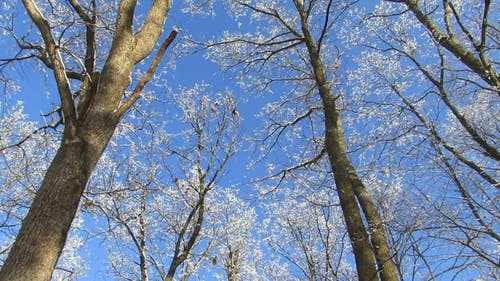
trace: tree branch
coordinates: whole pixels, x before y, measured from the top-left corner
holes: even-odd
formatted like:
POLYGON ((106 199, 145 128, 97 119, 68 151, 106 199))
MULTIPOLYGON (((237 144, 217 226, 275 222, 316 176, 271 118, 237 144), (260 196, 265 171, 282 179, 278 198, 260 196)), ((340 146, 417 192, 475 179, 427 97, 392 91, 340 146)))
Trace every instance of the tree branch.
POLYGON ((62 107, 64 121, 67 127, 71 127, 71 125, 76 119, 76 113, 68 79, 66 75, 65 67, 58 47, 52 35, 50 25, 45 19, 36 5, 32 0, 22 0, 27 12, 39 30, 42 36, 48 52, 51 62, 53 72, 56 80, 58 91, 61 101, 61 109, 62 107))
POLYGON ((118 19, 116 25, 116 29, 115 34, 132 34, 133 18, 135 13, 135 9, 137 2, 137 0, 121 0, 118 12, 118 19))
POLYGON ((410 100, 407 99, 401 92, 396 85, 392 84, 390 86, 393 91, 398 95, 408 108, 408 110, 414 114, 417 119, 419 119, 435 140, 436 142, 440 144, 460 161, 475 171, 484 179, 495 187, 495 188, 500 189, 499 182, 490 175, 482 168, 472 161, 468 160, 465 156, 460 153, 456 148, 452 146, 442 138, 433 125, 429 123, 415 107, 410 100))
POLYGON ((154 47, 154 43, 161 32, 157 31, 163 29, 164 22, 166 18, 165 16, 168 12, 172 4, 172 0, 157 0, 153 2, 152 7, 151 7, 144 23, 140 31, 136 36, 136 44, 134 51, 134 58, 136 63, 142 60, 151 52, 154 47))
MULTIPOLYGON (((451 100, 450 100, 448 92, 444 85, 444 76, 445 67, 444 63, 445 57, 440 50, 438 50, 441 59, 441 74, 439 80, 432 75, 415 57, 415 56, 404 51, 393 48, 397 51, 403 54, 410 59, 431 83, 435 85, 438 90, 439 96, 463 127, 469 134, 472 138, 480 147, 484 149, 484 154, 493 159, 500 161, 500 152, 493 146, 488 143, 479 133, 469 121, 459 110, 451 100)), ((441 47, 438 44, 438 49, 441 47)))
POLYGON ((418 4, 419 0, 402 0, 406 4, 408 8, 425 27, 430 33, 435 40, 458 58, 463 63, 482 78, 482 79, 493 87, 500 96, 500 81, 498 73, 491 67, 485 66, 482 60, 475 57, 473 53, 465 48, 455 37, 446 35, 420 8, 418 4))
POLYGON ((177 35, 179 33, 174 29, 170 34, 165 40, 162 44, 158 52, 154 58, 148 70, 136 86, 128 100, 126 100, 124 104, 122 104, 118 110, 118 115, 121 117, 135 102, 140 96, 146 84, 147 84, 154 74, 164 55, 166 51, 177 35))
POLYGON ((95 56, 95 52, 96 44, 95 42, 96 14, 97 13, 95 0, 92 1, 92 17, 87 14, 83 8, 78 2, 78 0, 68 0, 73 8, 84 22, 86 27, 86 43, 87 49, 86 47, 85 62, 85 71, 88 75, 94 71, 95 56))

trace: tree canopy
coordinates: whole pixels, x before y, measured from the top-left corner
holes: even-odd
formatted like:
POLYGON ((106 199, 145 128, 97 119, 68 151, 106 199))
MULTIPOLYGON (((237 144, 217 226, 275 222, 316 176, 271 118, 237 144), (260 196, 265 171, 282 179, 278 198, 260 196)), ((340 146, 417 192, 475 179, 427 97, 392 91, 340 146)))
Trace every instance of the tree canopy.
POLYGON ((500 280, 499 168, 500 144, 499 5, 497 1, 457 0, 429 1, 403 0, 280 0, 186 1, 4 0, 1 21, 0 79, 3 89, 0 108, 0 280, 271 280, 500 280))

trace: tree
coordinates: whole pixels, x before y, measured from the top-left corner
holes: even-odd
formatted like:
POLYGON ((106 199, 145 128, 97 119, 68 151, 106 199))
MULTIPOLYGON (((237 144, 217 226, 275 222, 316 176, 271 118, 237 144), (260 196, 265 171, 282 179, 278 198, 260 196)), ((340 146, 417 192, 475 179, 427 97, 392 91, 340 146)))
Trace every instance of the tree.
POLYGON ((279 137, 284 131, 300 122, 308 119, 313 113, 320 112, 323 116, 323 131, 324 139, 320 152, 309 161, 297 166, 305 166, 327 154, 333 175, 344 217, 353 249, 360 280, 398 280, 398 275, 387 240, 384 225, 376 206, 347 154, 341 111, 338 104, 341 93, 334 93, 335 75, 338 65, 334 42, 327 37, 333 33, 339 19, 354 2, 350 1, 303 1, 295 0, 292 5, 281 1, 266 2, 254 1, 234 1, 232 5, 236 17, 243 17, 248 13, 252 20, 263 22, 256 34, 226 34, 225 38, 217 42, 209 43, 207 47, 218 48, 213 55, 218 62, 226 63, 226 67, 242 65, 246 80, 250 73, 259 77, 257 82, 247 82, 247 84, 262 85, 259 89, 265 89, 274 83, 281 82, 287 83, 293 92, 300 92, 299 98, 302 103, 302 115, 298 114, 295 120, 276 125, 273 133, 279 137), (316 104, 311 104, 313 92, 318 92, 316 104))
POLYGON ((213 270, 208 270, 216 273, 212 274, 219 280, 235 281, 248 280, 268 280, 266 275, 267 271, 261 267, 269 261, 263 259, 263 253, 260 247, 260 242, 256 237, 255 231, 257 220, 257 214, 254 208, 247 202, 238 196, 237 191, 233 187, 220 190, 216 193, 212 200, 210 209, 207 215, 207 219, 208 227, 212 228, 210 240, 214 249, 210 254, 211 266, 214 268, 222 268, 225 274, 221 274, 213 270))
POLYGON ((165 40, 159 52, 147 73, 138 83, 126 100, 121 99, 132 82, 130 76, 135 66, 151 53, 163 32, 163 26, 172 1, 164 0, 154 1, 138 32, 134 32, 134 17, 137 1, 129 0, 120 1, 116 16, 116 23, 112 31, 112 41, 107 52, 107 59, 101 66, 96 58, 97 48, 96 36, 102 31, 97 26, 98 6, 96 1, 89 1, 82 5, 77 1, 69 1, 71 21, 65 25, 57 25, 57 14, 51 14, 52 7, 49 3, 41 5, 29 0, 24 0, 23 3, 27 13, 43 39, 43 43, 19 41, 21 48, 28 51, 30 57, 37 58, 53 73, 60 101, 60 112, 64 129, 59 147, 38 190, 28 213, 0 273, 0 280, 49 280, 63 248, 83 191, 97 162, 105 149, 120 119, 140 96, 142 89, 153 74, 163 54, 176 35, 175 31, 165 40), (73 44, 79 36, 80 32, 85 32, 82 48, 76 49, 73 44), (76 83, 70 85, 70 80, 76 83))
POLYGON ((110 250, 110 264, 112 272, 119 280, 173 280, 176 276, 183 280, 187 280, 201 270, 209 261, 209 256, 215 245, 215 226, 207 217, 214 221, 223 203, 215 195, 222 192, 219 182, 226 174, 226 166, 239 148, 239 129, 240 117, 236 112, 237 102, 228 90, 212 94, 208 93, 207 85, 196 85, 191 89, 181 89, 179 93, 174 95, 173 108, 165 109, 168 104, 148 106, 148 116, 129 117, 119 128, 119 137, 115 139, 108 152, 107 164, 88 188, 87 209, 97 214, 102 214, 107 223, 106 238, 114 244, 110 250), (174 127, 165 124, 172 114, 178 117, 174 127), (140 129, 133 124, 141 124, 140 129))
MULTIPOLYGON (((47 168, 48 162, 56 150, 57 136, 48 125, 43 128, 37 128, 36 122, 30 121, 24 111, 24 104, 20 100, 10 108, 3 107, 1 114, 1 124, 9 124, 0 128, 0 138, 2 143, 0 147, 0 172, 1 184, 0 199, 1 203, 0 214, 1 221, 0 226, 0 235, 2 242, 0 249, 1 260, 5 259, 12 244, 23 218, 36 191, 37 184, 43 179, 44 172, 47 168)), ((53 274, 54 280, 74 280, 83 274, 86 268, 86 263, 78 255, 76 249, 82 246, 83 242, 82 236, 77 232, 80 228, 81 219, 78 215, 72 225, 73 231, 69 236, 64 250, 53 274)))
POLYGON ((313 169, 307 169, 296 171, 273 192, 272 199, 264 201, 262 210, 267 214, 262 224, 266 227, 261 231, 261 235, 265 237, 263 247, 267 247, 266 252, 273 253, 275 259, 289 265, 288 280, 351 280, 356 278, 355 270, 346 262, 345 257, 350 250, 349 239, 342 220, 342 212, 337 198, 331 196, 332 190, 332 182, 331 175, 322 169, 318 162, 313 169))
POLYGON ((491 17, 493 7, 489 1, 448 1, 438 2, 398 1, 384 1, 369 12, 360 12, 356 17, 364 24, 359 28, 346 30, 345 35, 349 45, 363 48, 362 55, 356 59, 359 67, 351 77, 354 82, 357 107, 371 115, 369 124, 398 124, 398 130, 368 128, 377 130, 369 141, 375 143, 384 143, 384 148, 391 153, 378 152, 388 165, 387 171, 399 173, 403 183, 414 188, 404 191, 407 208, 423 212, 398 212, 404 216, 394 216, 394 238, 400 248, 397 252, 403 276, 434 278, 451 273, 459 275, 462 270, 474 268, 479 276, 495 275, 498 267, 497 253, 491 250, 498 241, 498 231, 494 226, 498 220, 498 205, 493 198, 498 191, 498 183, 495 168, 498 164, 498 110, 497 63, 498 44, 497 33, 491 17), (436 257, 432 249, 438 245, 448 250, 436 257), (408 270, 409 264, 419 264, 419 271, 408 270))

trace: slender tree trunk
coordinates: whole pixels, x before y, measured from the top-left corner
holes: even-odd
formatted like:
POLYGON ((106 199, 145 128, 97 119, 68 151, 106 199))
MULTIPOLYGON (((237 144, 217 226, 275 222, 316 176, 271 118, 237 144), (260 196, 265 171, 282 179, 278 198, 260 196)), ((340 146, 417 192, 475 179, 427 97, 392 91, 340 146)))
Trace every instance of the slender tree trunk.
POLYGON ((85 108, 76 108, 72 98, 62 59, 51 33, 51 28, 32 0, 23 0, 26 10, 41 33, 53 63, 52 69, 57 83, 65 120, 65 129, 61 144, 35 197, 14 244, 0 272, 0 281, 49 281, 62 251, 84 189, 94 168, 111 138, 120 119, 132 102, 127 102, 121 105, 121 97, 131 82, 129 77, 135 65, 151 53, 162 31, 164 20, 173 1, 163 0, 154 1, 140 32, 135 36, 132 27, 136 0, 122 0, 119 7, 115 33, 110 51, 102 72, 94 90, 88 97, 90 102, 85 104, 85 108), (85 114, 77 116, 76 112, 85 114))
POLYGON ((325 111, 325 117, 326 139, 325 143, 329 159, 333 170, 338 194, 343 214, 354 253, 359 281, 373 281, 378 280, 377 268, 375 262, 374 253, 370 243, 369 236, 365 228, 360 210, 358 206, 349 173, 349 160, 345 154, 343 135, 340 118, 337 111, 333 100, 327 97, 324 101, 325 111))
POLYGON ((392 259, 382 221, 379 216, 369 194, 364 187, 346 153, 345 146, 345 138, 340 115, 336 105, 336 100, 326 80, 326 74, 320 56, 319 50, 308 28, 307 15, 301 2, 295 1, 300 14, 304 42, 307 48, 319 93, 323 104, 325 116, 325 143, 328 156, 333 172, 341 206, 356 260, 356 266, 359 280, 365 281, 378 281, 380 272, 380 280, 389 281, 395 281, 399 280, 396 267, 392 259), (370 231, 365 228, 358 202, 361 206, 369 225, 370 231))
POLYGON ((148 191, 147 186, 144 186, 142 190, 141 203, 141 211, 139 214, 139 244, 138 249, 140 262, 139 267, 140 265, 141 277, 141 281, 149 281, 148 274, 147 257, 146 240, 147 226, 146 221, 144 217, 146 214, 147 201, 148 191))
POLYGON ((345 138, 340 117, 330 90, 328 88, 329 95, 322 95, 323 103, 325 108, 326 146, 330 162, 333 170, 342 208, 356 257, 358 273, 360 280, 378 280, 377 275, 377 270, 373 271, 375 267, 373 257, 376 260, 381 280, 397 280, 399 279, 396 267, 392 259, 392 255, 387 241, 387 237, 384 228, 383 223, 373 202, 370 195, 359 178, 351 162, 347 156, 345 150, 345 138), (360 215, 358 202, 361 207, 364 215, 368 222, 369 228, 368 233, 360 215), (358 260, 358 254, 363 257, 358 260), (354 245, 357 241, 358 245, 354 245), (359 266, 362 267, 360 271, 359 266))
MULTIPOLYGON (((380 271, 380 280, 399 280, 398 275, 387 240, 382 221, 368 191, 364 187, 345 151, 345 137, 343 131, 341 119, 332 94, 324 79, 317 79, 326 83, 319 85, 319 89, 325 112, 326 148, 333 171, 341 205, 348 230, 355 254, 359 280, 378 280, 377 272, 380 271), (369 231, 367 231, 360 213, 358 202, 369 224, 369 231), (376 259, 378 270, 374 263, 376 259)), ((314 63, 314 69, 322 65, 318 58, 318 64, 314 63)), ((322 67, 315 72, 324 74, 322 67)))
POLYGON ((380 274, 381 280, 399 280, 399 276, 396 265, 393 260, 393 255, 389 246, 387 237, 382 220, 376 207, 369 193, 363 184, 349 160, 346 163, 354 190, 356 196, 366 218, 369 226, 369 233, 371 238, 372 246, 375 252, 375 256, 380 274))
POLYGON ((188 258, 193 248, 199 237, 204 217, 205 207, 205 198, 207 190, 203 189, 201 193, 196 206, 192 210, 188 216, 177 238, 173 259, 169 267, 165 281, 171 281, 174 279, 177 268, 188 258), (189 237, 187 243, 184 244, 185 235, 189 237), (190 230, 190 226, 192 229, 190 230))
POLYGON ((238 250, 234 251, 229 246, 229 250, 226 267, 227 273, 227 281, 239 281, 238 270, 239 272, 238 250))

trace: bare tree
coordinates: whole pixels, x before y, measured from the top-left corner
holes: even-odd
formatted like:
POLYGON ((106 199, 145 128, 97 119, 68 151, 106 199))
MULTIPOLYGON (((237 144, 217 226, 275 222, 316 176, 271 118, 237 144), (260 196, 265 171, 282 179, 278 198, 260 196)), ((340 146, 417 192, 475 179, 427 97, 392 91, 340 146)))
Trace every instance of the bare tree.
POLYGON ((43 44, 33 44, 34 57, 39 58, 53 73, 60 101, 60 109, 64 130, 60 146, 39 188, 28 213, 0 273, 0 280, 49 280, 65 243, 68 231, 80 201, 82 193, 96 164, 107 145, 120 119, 140 96, 144 86, 153 74, 166 49, 175 37, 176 32, 172 32, 165 41, 147 73, 137 84, 133 92, 126 100, 122 100, 123 95, 132 82, 130 77, 135 65, 147 57, 153 50, 158 40, 163 33, 163 25, 173 1, 166 0, 153 2, 146 17, 138 32, 134 31, 134 17, 137 1, 129 0, 120 1, 117 13, 112 43, 105 63, 98 69, 96 63, 97 1, 90 1, 83 6, 77 1, 69 1, 74 20, 80 24, 65 26, 69 29, 74 28, 85 30, 85 45, 83 54, 71 53, 79 58, 78 61, 83 62, 78 71, 72 71, 66 67, 67 56, 62 44, 64 36, 71 32, 57 32, 66 27, 54 26, 48 20, 50 9, 43 9, 32 0, 24 0, 23 3, 27 13, 38 30, 43 40, 43 44), (69 79, 76 80, 80 90, 74 91, 69 79))
POLYGON ((340 108, 337 102, 341 93, 334 93, 335 73, 337 64, 333 55, 336 51, 333 43, 328 37, 335 29, 337 21, 355 1, 303 1, 295 0, 291 6, 278 1, 270 3, 247 1, 234 1, 235 14, 242 15, 249 13, 251 17, 261 20, 265 26, 260 27, 263 32, 252 37, 247 34, 241 35, 229 35, 220 42, 213 43, 208 46, 227 50, 224 54, 228 59, 217 57, 221 62, 230 61, 226 66, 242 65, 245 73, 252 71, 262 78, 260 89, 265 88, 276 82, 290 83, 292 90, 301 92, 302 109, 305 113, 289 123, 278 125, 272 134, 278 137, 285 131, 300 122, 308 119, 313 113, 322 112, 324 125, 323 129, 324 139, 320 154, 310 159, 315 160, 326 154, 329 159, 329 165, 334 177, 349 236, 352 244, 358 272, 358 279, 363 280, 398 280, 398 275, 387 240, 383 222, 369 193, 348 156, 340 108), (319 103, 313 105, 307 102, 313 100, 312 95, 316 91, 319 103))
POLYGON ((498 243, 499 234, 497 228, 499 207, 495 197, 498 192, 498 117, 498 74, 494 67, 498 65, 498 32, 493 23, 494 6, 488 1, 383 1, 372 11, 357 18, 365 25, 351 34, 346 30, 349 45, 363 48, 363 56, 356 58, 359 67, 351 77, 357 86, 356 95, 366 101, 357 103, 358 108, 369 111, 375 124, 397 124, 393 130, 376 129, 378 136, 370 139, 371 143, 383 143, 386 153, 380 152, 381 161, 387 162, 389 174, 399 174, 408 189, 402 192, 407 210, 398 207, 398 212, 392 214, 391 231, 394 243, 399 249, 396 254, 402 278, 438 278, 444 276, 460 275, 465 268, 473 268, 478 276, 496 275, 498 264, 497 253, 491 249, 498 243), (436 257, 430 245, 439 245, 447 250, 436 257), (419 270, 409 270, 417 264, 419 270))
POLYGON ((208 256, 215 246, 212 222, 206 220, 208 215, 215 221, 213 213, 219 209, 219 202, 213 198, 220 188, 219 183, 226 173, 226 166, 239 147, 239 115, 235 114, 237 105, 236 101, 230 93, 225 91, 210 95, 202 84, 190 89, 182 89, 175 97, 173 112, 177 112, 179 119, 175 129, 168 130, 163 123, 166 119, 165 104, 160 109, 164 117, 141 121, 135 123, 148 124, 141 130, 131 130, 121 134, 109 151, 113 158, 110 168, 114 171, 118 166, 121 173, 111 171, 103 173, 90 185, 88 197, 91 201, 88 205, 89 209, 105 216, 108 226, 105 236, 112 241, 114 246, 110 251, 110 262, 113 274, 121 280, 172 280, 176 277, 186 281, 203 266, 211 263, 208 256))
MULTIPOLYGON (((208 196, 217 186, 220 179, 225 173, 225 167, 238 147, 238 131, 240 119, 237 109, 236 100, 225 92, 214 99, 197 91, 201 90, 195 88, 182 95, 180 106, 184 114, 182 119, 191 127, 186 137, 192 136, 194 141, 186 141, 188 145, 179 149, 173 148, 172 152, 179 157, 183 173, 183 178, 174 178, 174 182, 185 195, 187 211, 180 228, 176 230, 173 258, 168 269, 165 280, 170 281, 174 278, 177 268, 193 254, 194 246, 202 240, 202 227, 206 220, 205 218, 207 210, 210 206, 208 200, 208 196)), ((210 241, 207 246, 200 258, 205 258, 210 249, 210 241)), ((187 278, 193 272, 184 272, 187 278)))
POLYGON ((333 181, 330 174, 321 169, 318 162, 313 168, 296 171, 285 180, 281 184, 272 194, 281 200, 268 200, 265 204, 263 209, 266 214, 265 227, 261 234, 266 235, 265 246, 270 248, 269 252, 274 253, 277 259, 286 260, 290 265, 290 280, 348 280, 356 278, 355 267, 350 265, 345 259, 346 254, 350 251, 348 234, 342 221, 342 212, 338 198, 331 196, 332 189, 331 185, 333 181))
POLYGON ((226 274, 214 275, 219 280, 235 281, 248 280, 267 280, 265 273, 262 269, 262 265, 268 262, 262 259, 262 252, 259 243, 259 239, 255 237, 255 229, 257 221, 257 215, 255 209, 250 206, 249 202, 244 200, 237 194, 238 190, 234 187, 231 187, 223 189, 219 189, 216 195, 212 199, 211 207, 207 217, 208 227, 213 229, 210 240, 214 248, 210 255, 210 271, 215 272, 214 268, 221 268, 226 274))

